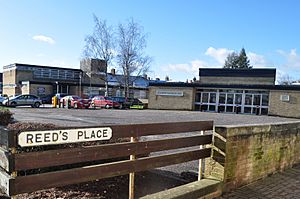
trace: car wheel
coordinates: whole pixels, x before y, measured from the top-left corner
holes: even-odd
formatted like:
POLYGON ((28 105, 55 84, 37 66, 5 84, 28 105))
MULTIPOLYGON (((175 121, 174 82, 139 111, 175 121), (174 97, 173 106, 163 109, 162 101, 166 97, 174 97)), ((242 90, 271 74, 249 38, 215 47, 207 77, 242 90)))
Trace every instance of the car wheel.
POLYGON ((109 105, 107 103, 105 106, 106 109, 109 109, 109 105))
POLYGON ((40 103, 39 102, 35 102, 34 105, 35 108, 39 108, 40 107, 40 103))
POLYGON ((78 109, 78 104, 76 103, 74 103, 74 108, 77 109, 78 109))
POLYGON ((16 102, 12 102, 11 101, 10 106, 14 107, 18 104, 16 102))
POLYGON ((119 109, 123 109, 123 105, 121 104, 120 103, 119 109))

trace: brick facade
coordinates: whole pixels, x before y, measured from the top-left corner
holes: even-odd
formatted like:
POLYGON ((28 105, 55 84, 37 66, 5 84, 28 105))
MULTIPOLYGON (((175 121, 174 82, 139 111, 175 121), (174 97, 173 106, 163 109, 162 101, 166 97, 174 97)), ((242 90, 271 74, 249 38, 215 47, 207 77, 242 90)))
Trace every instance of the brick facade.
POLYGON ((269 115, 274 115, 286 117, 291 117, 300 118, 300 92, 298 91, 293 91, 275 90, 271 90, 270 92, 269 111, 269 115), (281 100, 281 96, 289 96, 289 101, 281 100))
POLYGON ((194 106, 194 102, 195 94, 194 88, 180 88, 174 87, 170 88, 162 87, 149 87, 149 108, 151 109, 180 110, 193 110, 194 106), (162 96, 156 95, 157 90, 171 91, 178 91, 183 92, 183 96, 162 96))
POLYGON ((216 134, 214 144, 218 148, 222 151, 219 153, 214 150, 214 154, 212 158, 206 162, 206 177, 214 177, 224 181, 225 190, 233 189, 248 184, 265 177, 271 174, 300 163, 300 122, 296 122, 292 123, 276 124, 268 125, 234 126, 224 126, 216 127, 215 130, 216 134), (225 152, 225 157, 219 154, 225 152))

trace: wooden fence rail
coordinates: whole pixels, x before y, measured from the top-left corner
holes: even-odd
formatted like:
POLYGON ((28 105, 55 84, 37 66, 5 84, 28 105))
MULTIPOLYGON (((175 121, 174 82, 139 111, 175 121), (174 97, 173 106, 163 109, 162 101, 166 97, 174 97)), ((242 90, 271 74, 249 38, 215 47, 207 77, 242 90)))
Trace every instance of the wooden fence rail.
MULTIPOLYGON (((134 138, 135 142, 109 143, 109 142, 98 145, 87 146, 79 145, 75 148, 58 148, 59 145, 52 146, 50 150, 32 151, 18 146, 18 135, 22 132, 12 131, 4 128, 0 129, 1 133, 0 148, 0 187, 7 195, 11 196, 43 189, 84 182, 127 174, 189 161, 202 159, 211 156, 211 148, 207 148, 201 149, 193 146, 208 145, 212 143, 212 134, 200 135, 200 131, 211 131, 213 128, 213 121, 196 121, 194 122, 163 123, 125 125, 113 125, 108 127, 112 129, 113 139, 122 138, 134 138), (165 134, 174 134, 186 132, 199 132, 199 134, 195 135, 184 134, 179 137, 163 136, 165 134), (156 135, 157 139, 152 140, 146 138, 150 135, 156 135), (178 152, 169 152, 168 150, 180 149, 181 148, 187 148, 178 152), (157 156, 150 153, 164 151, 157 156), (138 141, 141 136, 145 136, 142 141, 138 141), (129 156, 134 157, 130 161, 129 156), (40 172, 34 172, 35 170, 40 172)), ((68 130, 67 128, 51 129, 52 130, 68 130)))

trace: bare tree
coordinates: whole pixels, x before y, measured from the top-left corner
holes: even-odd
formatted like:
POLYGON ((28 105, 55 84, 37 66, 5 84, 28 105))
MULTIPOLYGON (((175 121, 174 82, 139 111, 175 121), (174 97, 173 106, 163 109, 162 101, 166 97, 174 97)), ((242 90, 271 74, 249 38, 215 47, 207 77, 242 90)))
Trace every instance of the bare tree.
POLYGON ((118 52, 117 58, 117 62, 124 76, 124 83, 125 97, 129 97, 130 86, 133 82, 129 77, 133 75, 138 76, 144 74, 149 70, 151 59, 149 56, 144 55, 144 49, 147 47, 146 36, 143 31, 143 27, 141 26, 132 19, 126 24, 119 24, 117 32, 118 52))
POLYGON ((279 85, 293 85, 291 84, 295 82, 292 77, 288 74, 282 74, 278 77, 277 82, 279 85))
MULTIPOLYGON (((93 15, 95 24, 94 29, 92 34, 87 36, 85 39, 86 44, 84 48, 83 54, 85 58, 87 58, 100 59, 105 61, 105 65, 106 69, 104 72, 103 80, 105 81, 105 94, 107 97, 108 93, 108 79, 107 68, 113 58, 114 41, 114 35, 112 27, 107 25, 105 20, 98 19, 97 15, 93 15)), ((94 71, 89 71, 87 68, 87 72, 90 73, 90 77, 94 71)), ((101 70, 99 67, 99 71, 101 70)))

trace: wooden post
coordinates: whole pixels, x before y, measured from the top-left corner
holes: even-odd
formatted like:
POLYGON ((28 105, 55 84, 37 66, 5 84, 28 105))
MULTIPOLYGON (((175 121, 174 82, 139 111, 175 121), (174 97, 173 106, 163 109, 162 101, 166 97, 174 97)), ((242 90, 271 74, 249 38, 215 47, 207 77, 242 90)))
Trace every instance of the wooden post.
MULTIPOLYGON (((129 199, 134 199, 134 185, 135 173, 133 172, 134 173, 130 173, 129 176, 129 199)), ((137 142, 137 138, 133 137, 131 137, 131 141, 132 143, 137 142)), ((134 160, 136 159, 135 155, 130 155, 130 160, 134 160)))
MULTIPOLYGON (((12 171, 11 176, 12 178, 16 178, 18 174, 17 175, 17 171, 12 171)), ((13 148, 10 148, 10 150, 12 154, 16 154, 17 151, 15 147, 11 147, 13 148)), ((16 195, 14 195, 9 198, 13 199, 16 199, 17 198, 16 195)))
MULTIPOLYGON (((198 170, 199 168, 198 173, 198 180, 199 182, 202 178, 202 174, 203 164, 203 160, 201 159, 199 159, 199 166, 198 170)), ((200 131, 200 135, 204 135, 204 131, 200 131)), ((203 149, 204 148, 203 145, 200 145, 200 149, 203 149)))

